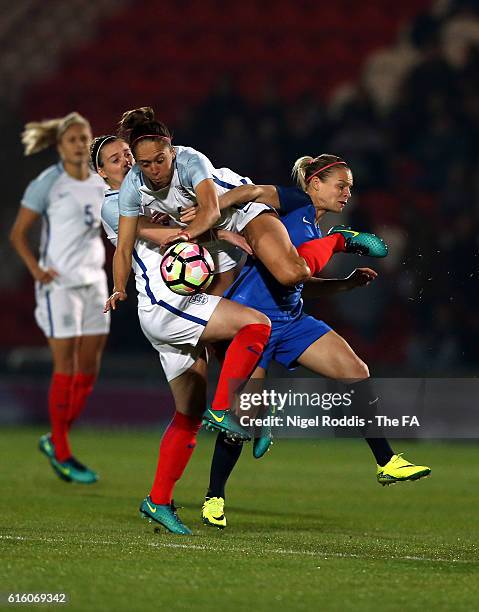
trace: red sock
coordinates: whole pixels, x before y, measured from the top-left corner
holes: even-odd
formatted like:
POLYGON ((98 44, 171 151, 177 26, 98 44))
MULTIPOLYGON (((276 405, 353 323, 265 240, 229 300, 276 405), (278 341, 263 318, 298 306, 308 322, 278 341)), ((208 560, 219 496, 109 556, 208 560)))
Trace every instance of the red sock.
POLYGON ((158 464, 153 485, 150 494, 152 502, 162 505, 171 503, 175 483, 180 479, 190 459, 196 444, 196 437, 201 425, 201 417, 191 417, 177 412, 165 431, 160 444, 158 464))
POLYGON ((212 410, 227 410, 229 407, 229 392, 234 393, 235 389, 246 379, 250 377, 255 367, 258 362, 269 339, 271 329, 269 325, 261 324, 250 324, 242 328, 233 339, 225 355, 223 366, 221 370, 214 399, 212 405, 212 410), (230 388, 229 384, 231 379, 237 379, 235 386, 230 388))
POLYGON ((301 244, 297 249, 299 255, 305 259, 310 269, 313 276, 320 272, 329 261, 334 253, 344 251, 345 245, 345 240, 341 233, 335 233, 320 239, 315 239, 301 244))
POLYGON ((85 405, 88 398, 92 391, 96 376, 92 374, 86 374, 79 372, 73 376, 73 378, 69 420, 68 427, 70 428, 72 424, 80 415, 85 405))
POLYGON ((72 455, 68 440, 68 422, 71 400, 71 395, 73 376, 60 373, 54 373, 52 377, 49 393, 49 412, 51 424, 52 440, 55 450, 55 456, 58 461, 64 461, 72 455))

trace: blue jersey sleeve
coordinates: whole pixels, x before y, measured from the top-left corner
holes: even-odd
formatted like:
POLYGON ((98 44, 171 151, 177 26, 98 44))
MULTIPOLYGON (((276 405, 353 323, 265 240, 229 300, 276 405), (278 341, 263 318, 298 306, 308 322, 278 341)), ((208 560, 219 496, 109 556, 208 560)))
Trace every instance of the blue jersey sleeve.
POLYGON ((286 214, 298 209, 309 206, 312 204, 311 198, 303 191, 296 187, 288 187, 276 186, 280 204, 280 214, 286 214))
POLYGON ((60 164, 58 164, 49 168, 43 172, 27 186, 27 188, 22 198, 21 205, 41 215, 47 210, 49 203, 49 194, 54 184, 61 174, 62 174, 63 170, 60 164))
POLYGON ((139 176, 140 171, 138 167, 134 166, 125 177, 121 186, 119 194, 119 214, 123 216, 132 217, 139 216, 141 205, 141 195, 139 188, 141 185, 141 180, 139 176))
POLYGON ((180 181, 185 187, 189 187, 195 189, 198 184, 208 178, 213 179, 212 164, 205 155, 197 151, 191 149, 179 152, 177 156, 177 163, 178 173, 180 181))

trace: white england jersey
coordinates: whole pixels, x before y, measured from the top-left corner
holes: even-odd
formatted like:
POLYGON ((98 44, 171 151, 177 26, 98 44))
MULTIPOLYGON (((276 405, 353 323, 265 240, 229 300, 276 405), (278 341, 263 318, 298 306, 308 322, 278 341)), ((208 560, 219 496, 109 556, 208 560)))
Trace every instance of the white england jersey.
MULTIPOLYGON (((135 274, 136 287, 138 294, 139 307, 155 304, 158 299, 171 301, 175 299, 176 308, 184 308, 190 299, 179 296, 166 287, 160 274, 160 265, 163 256, 160 252, 160 247, 151 241, 139 239, 136 243, 133 251, 132 268, 135 274)), ((221 273, 236 267, 243 258, 244 254, 242 250, 223 240, 200 243, 211 253, 215 267, 215 274, 221 273)), ((118 235, 119 215, 119 190, 108 190, 105 194, 104 203, 101 210, 101 219, 107 237, 116 247, 118 235)))
MULTIPOLYGON (((176 156, 174 163, 174 169, 171 183, 166 187, 160 190, 153 190, 138 165, 133 166, 125 178, 120 189, 119 202, 120 215, 125 216, 139 216, 141 209, 160 211, 169 215, 179 225, 185 227, 179 220, 182 210, 189 208, 197 204, 195 189, 198 184, 206 179, 212 179, 219 195, 243 184, 251 184, 251 180, 247 177, 243 177, 228 168, 215 169, 209 159, 203 154, 190 147, 175 146, 176 156)), ((238 232, 242 231, 248 222, 263 212, 272 210, 267 205, 258 203, 247 203, 240 206, 231 207, 223 211, 220 218, 213 227, 238 232)))
MULTIPOLYGON (((200 340, 204 330, 215 309, 222 298, 218 296, 199 294, 191 296, 181 296, 174 293, 166 287, 161 276, 160 267, 162 256, 159 252, 159 247, 148 241, 137 240, 134 247, 132 264, 138 293, 138 311, 140 324, 143 332, 154 348, 158 351, 161 363, 168 381, 172 380, 190 368, 203 353, 204 348, 200 340)), ((116 247, 119 217, 118 200, 118 191, 111 190, 106 192, 104 204, 102 208, 102 223, 109 239, 116 247)))
POLYGON ((104 277, 105 252, 100 230, 101 222, 100 213, 105 191, 105 184, 97 174, 91 174, 85 181, 75 179, 64 172, 63 164, 59 163, 48 168, 28 185, 21 202, 23 206, 42 215, 42 228, 39 263, 42 268, 54 268, 59 275, 53 283, 58 286, 71 287, 92 284, 104 277))
MULTIPOLYGON (((163 256, 160 252, 160 247, 149 241, 143 240, 137 240, 133 249, 132 267, 135 277, 136 287, 138 294, 138 308, 146 307, 166 301, 174 308, 181 310, 186 308, 190 298, 186 296, 181 296, 171 291, 165 284, 161 276, 160 267, 163 256)), ((101 220, 108 239, 116 246, 118 235, 119 213, 118 203, 119 191, 113 190, 108 190, 105 195, 104 201, 101 211, 101 220)))

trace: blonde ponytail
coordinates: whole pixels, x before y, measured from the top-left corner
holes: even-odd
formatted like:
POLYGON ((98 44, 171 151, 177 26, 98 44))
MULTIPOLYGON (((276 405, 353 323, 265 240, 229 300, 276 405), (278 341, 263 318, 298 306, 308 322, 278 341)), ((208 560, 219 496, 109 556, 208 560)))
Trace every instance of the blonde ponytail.
POLYGON ((27 156, 34 154, 46 148, 57 144, 61 137, 67 129, 73 125, 83 125, 91 129, 88 120, 75 111, 62 118, 58 118, 36 122, 30 122, 26 124, 24 130, 21 135, 21 140, 24 147, 24 154, 27 156))
POLYGON ((350 170, 348 164, 338 156, 327 154, 322 154, 314 158, 310 156, 304 156, 297 159, 293 166, 292 175, 297 184, 306 193, 308 185, 313 177, 317 176, 321 181, 325 181, 338 164, 350 170))
POLYGON ((292 176, 295 181, 300 188, 304 191, 306 191, 307 185, 305 176, 306 168, 313 162, 314 158, 310 156, 302 156, 296 160, 293 166, 292 172, 292 176))

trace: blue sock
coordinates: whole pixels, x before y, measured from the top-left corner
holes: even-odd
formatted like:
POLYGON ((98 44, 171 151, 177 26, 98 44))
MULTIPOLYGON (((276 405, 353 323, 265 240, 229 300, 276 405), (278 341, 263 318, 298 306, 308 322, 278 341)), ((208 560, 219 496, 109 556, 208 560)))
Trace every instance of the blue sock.
POLYGON ((219 497, 225 498, 225 487, 228 479, 240 456, 242 451, 243 443, 233 442, 228 440, 225 434, 220 432, 217 437, 211 465, 210 476, 210 481, 206 498, 219 497))

